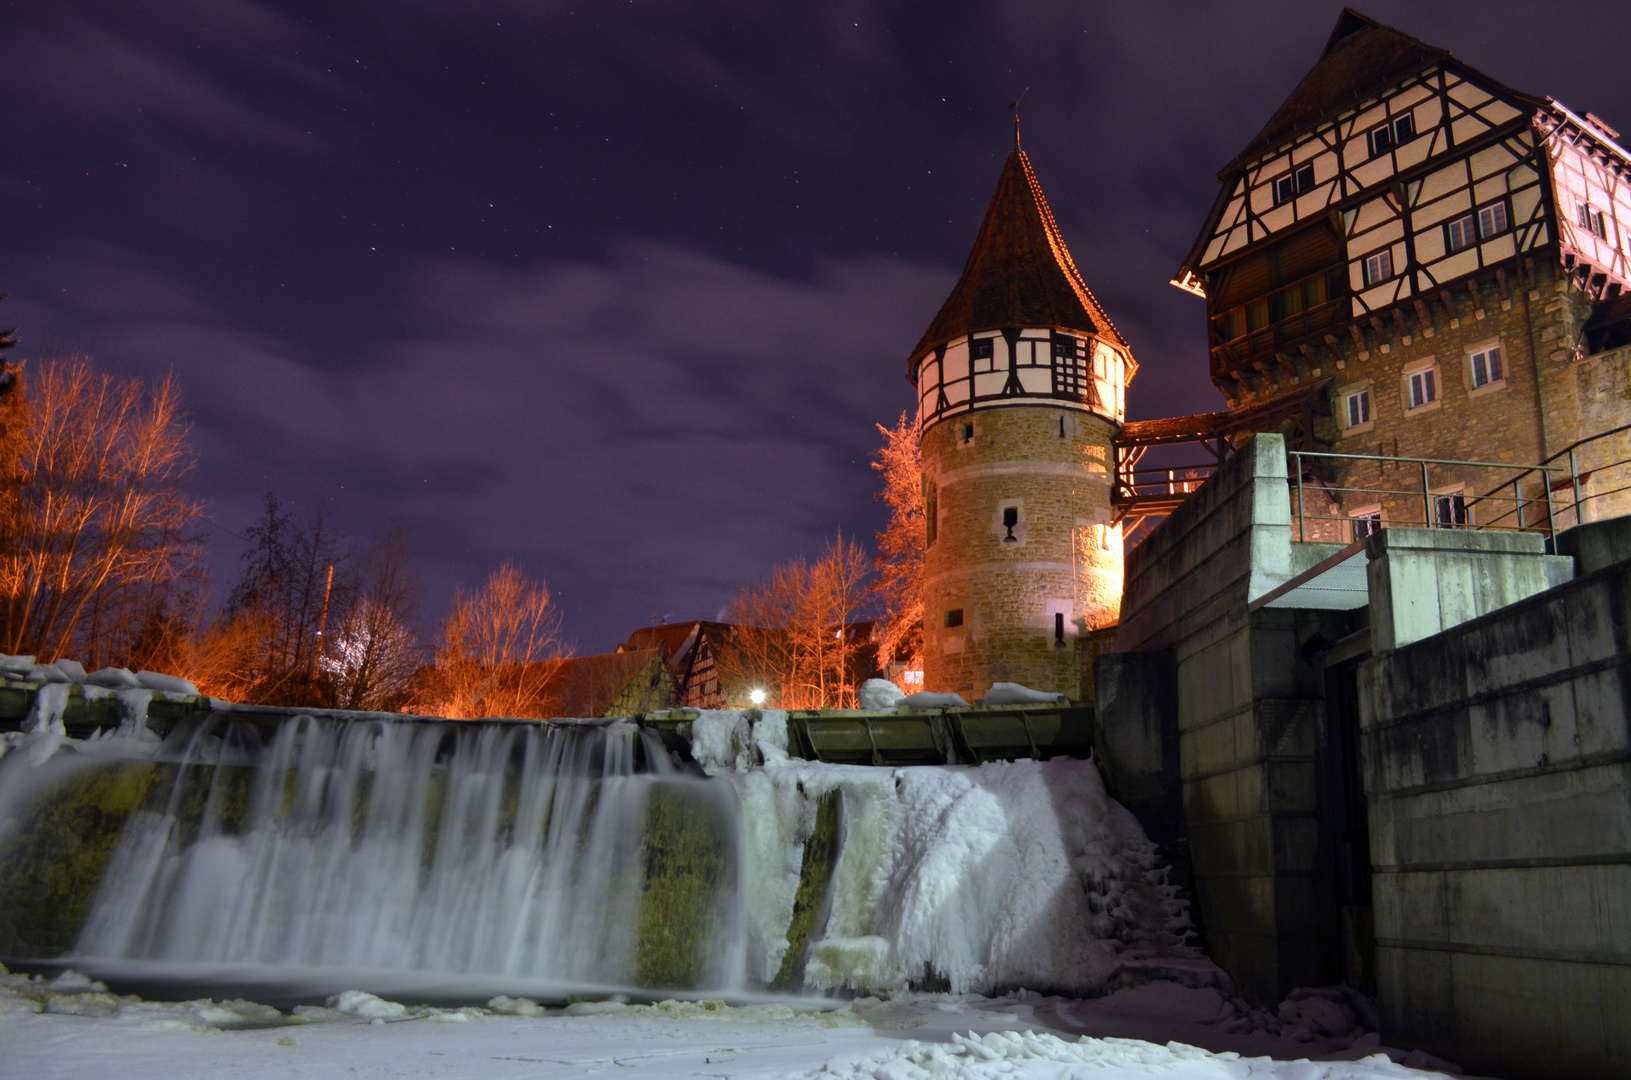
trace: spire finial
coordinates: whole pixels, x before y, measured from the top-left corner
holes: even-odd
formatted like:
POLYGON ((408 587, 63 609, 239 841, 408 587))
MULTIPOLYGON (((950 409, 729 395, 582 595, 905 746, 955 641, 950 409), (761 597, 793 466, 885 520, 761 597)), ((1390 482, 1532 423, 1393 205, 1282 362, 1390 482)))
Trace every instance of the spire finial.
POLYGON ((1028 85, 1017 98, 1011 102, 1009 107, 1014 113, 1014 148, 1016 152, 1021 151, 1020 128, 1020 120, 1018 108, 1029 88, 1028 85))

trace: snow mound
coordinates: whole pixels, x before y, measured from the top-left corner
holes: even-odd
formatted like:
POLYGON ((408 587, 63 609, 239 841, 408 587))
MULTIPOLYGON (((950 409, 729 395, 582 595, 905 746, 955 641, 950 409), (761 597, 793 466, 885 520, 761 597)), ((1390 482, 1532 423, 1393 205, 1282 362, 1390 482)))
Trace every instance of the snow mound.
POLYGON ((995 682, 982 700, 988 706, 999 706, 1029 704, 1051 704, 1062 703, 1067 700, 1066 695, 1058 693, 1039 691, 1012 682, 995 682))
POLYGON ((366 991, 351 989, 330 997, 325 1004, 330 1009, 361 1018, 387 1020, 405 1017, 408 1013, 408 1007, 400 1003, 386 1000, 366 991))
POLYGON ((1420 1077, 1435 1075, 1394 1064, 1384 1053, 1351 1062, 1274 1061, 1268 1058, 1244 1058, 1233 1052, 1217 1053, 1175 1042, 1160 1045, 1135 1039, 1082 1037, 1073 1043, 1051 1034, 1026 1030, 952 1035, 952 1046, 907 1041, 898 1049, 857 1064, 839 1067, 825 1066, 805 1077, 839 1080, 973 1080, 1027 1078, 1058 1078, 1097 1075, 1120 1078, 1155 1077, 1215 1080, 1277 1077, 1286 1080, 1370 1080, 1381 1077, 1420 1077))
POLYGON ((150 690, 196 697, 200 694, 195 684, 185 678, 144 670, 134 673, 142 686, 150 690))
POLYGON ((882 711, 895 711, 906 699, 906 695, 898 686, 889 680, 875 678, 866 680, 861 687, 858 695, 860 708, 865 710, 882 711))
POLYGON ((517 1016, 528 1018, 539 1018, 547 1015, 548 1010, 537 1002, 528 998, 513 998, 507 995, 499 995, 488 1001, 486 1008, 495 1014, 517 1016))
POLYGON ((949 708, 969 708, 969 703, 958 694, 926 691, 921 691, 905 697, 904 702, 910 709, 919 710, 949 708))

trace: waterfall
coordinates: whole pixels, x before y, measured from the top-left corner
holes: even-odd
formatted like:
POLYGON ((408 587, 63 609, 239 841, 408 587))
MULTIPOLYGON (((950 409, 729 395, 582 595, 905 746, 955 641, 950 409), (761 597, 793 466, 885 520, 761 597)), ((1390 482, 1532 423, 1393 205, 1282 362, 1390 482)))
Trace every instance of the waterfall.
POLYGON ((105 871, 75 951, 83 958, 175 964, 276 965, 381 971, 451 973, 609 987, 727 990, 740 985, 744 963, 742 922, 736 901, 740 856, 734 788, 674 770, 659 740, 630 723, 439 723, 295 716, 271 728, 223 713, 172 734, 158 756, 166 779, 125 827, 105 871))

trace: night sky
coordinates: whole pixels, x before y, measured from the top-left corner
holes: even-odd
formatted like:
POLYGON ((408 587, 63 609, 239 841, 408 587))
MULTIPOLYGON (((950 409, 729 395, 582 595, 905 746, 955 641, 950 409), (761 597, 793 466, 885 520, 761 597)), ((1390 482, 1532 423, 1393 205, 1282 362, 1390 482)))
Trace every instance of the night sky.
MULTIPOLYGON (((842 530, 868 540, 885 519, 868 459, 883 424, 913 406, 906 357, 956 279, 1012 139, 1008 103, 1023 90, 1023 140, 1075 259, 1142 365, 1128 397, 1134 418, 1222 408, 1205 375, 1203 302, 1167 285, 1211 205, 1217 169, 1241 149, 1315 60, 1341 9, 1336 3, 851 3, 846 0, 564 3, 48 1, 0 5, 0 292, 0 324, 20 326, 20 357, 82 349, 118 371, 180 376, 199 460, 191 485, 223 529, 241 533, 269 489, 305 513, 325 499, 344 530, 362 540, 397 520, 409 525, 427 588, 424 623, 430 629, 456 584, 476 585, 504 558, 549 582, 581 652, 605 651, 652 617, 714 617, 736 586, 842 530)), ((1379 2, 1361 10, 1442 47, 1500 80, 1631 131, 1631 4, 1379 2)), ((218 589, 231 580, 242 541, 214 530, 209 543, 218 589)))

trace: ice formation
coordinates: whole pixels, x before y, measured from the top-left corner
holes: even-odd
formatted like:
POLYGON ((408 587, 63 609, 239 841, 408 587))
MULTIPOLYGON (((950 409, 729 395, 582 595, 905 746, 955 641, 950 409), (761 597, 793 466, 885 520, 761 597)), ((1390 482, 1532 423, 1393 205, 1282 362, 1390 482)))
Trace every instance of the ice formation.
POLYGON ((693 728, 693 754, 709 773, 733 782, 741 806, 745 852, 743 904, 752 979, 767 985, 784 962, 804 856, 822 797, 840 799, 841 841, 827 894, 825 928, 809 945, 805 982, 818 990, 841 987, 870 992, 943 982, 955 993, 1021 987, 1079 994, 1104 991, 1135 961, 1195 955, 1183 942, 1189 920, 1150 842, 1130 813, 1107 797, 1094 764, 1068 758, 966 766, 868 767, 812 763, 785 757, 785 719, 779 714, 727 724, 718 713, 693 728))

